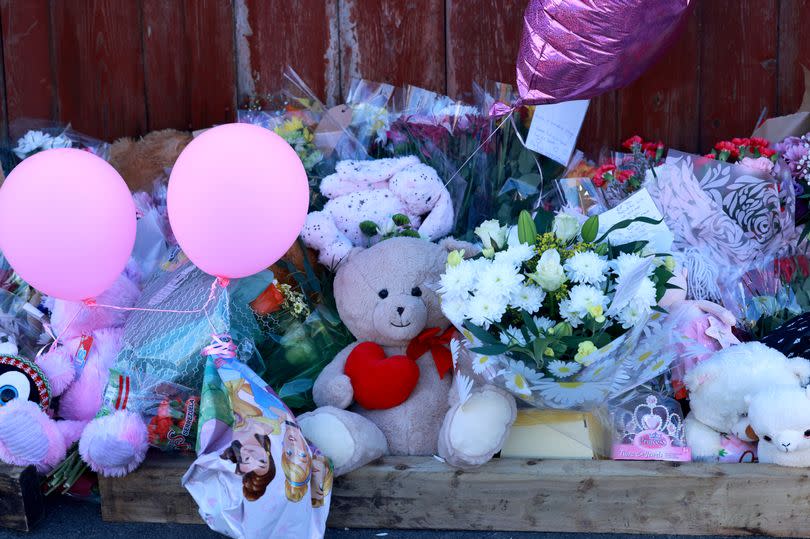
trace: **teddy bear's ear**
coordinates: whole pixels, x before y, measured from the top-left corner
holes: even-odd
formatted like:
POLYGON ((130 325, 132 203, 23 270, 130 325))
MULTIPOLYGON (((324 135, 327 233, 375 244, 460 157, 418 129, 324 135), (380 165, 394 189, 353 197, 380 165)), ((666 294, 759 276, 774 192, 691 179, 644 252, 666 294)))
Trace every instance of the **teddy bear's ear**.
POLYGON ((455 251, 463 251, 464 253, 463 258, 468 259, 478 255, 481 251, 480 247, 472 243, 451 237, 447 237, 439 241, 439 245, 448 252, 455 251))
POLYGON ((799 379, 802 385, 806 385, 810 380, 810 361, 801 357, 795 357, 793 358, 789 358, 789 368, 799 379))

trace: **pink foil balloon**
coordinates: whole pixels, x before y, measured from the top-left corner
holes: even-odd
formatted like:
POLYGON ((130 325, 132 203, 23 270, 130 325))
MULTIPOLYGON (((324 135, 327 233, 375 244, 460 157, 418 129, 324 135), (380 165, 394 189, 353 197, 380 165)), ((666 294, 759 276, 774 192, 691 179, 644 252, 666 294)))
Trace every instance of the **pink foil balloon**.
POLYGON ((172 169, 168 189, 168 215, 173 232, 180 246, 192 262, 205 272, 218 277, 237 278, 253 275, 278 261, 294 242, 303 226, 308 209, 309 193, 307 175, 300 160, 292 147, 276 134, 262 127, 238 123, 217 126, 199 135, 183 151, 172 169))
POLYGON ((519 104, 530 105, 591 98, 629 84, 642 74, 674 40, 686 21, 690 6, 690 0, 531 0, 524 15, 524 27, 517 64, 517 83, 520 96, 519 104))
POLYGON ((43 293, 61 299, 75 301, 93 298, 111 286, 124 268, 131 254, 136 234, 136 211, 128 187, 115 169, 102 159, 88 152, 75 149, 53 149, 38 153, 26 159, 11 172, 0 190, 0 250, 20 277, 43 293))

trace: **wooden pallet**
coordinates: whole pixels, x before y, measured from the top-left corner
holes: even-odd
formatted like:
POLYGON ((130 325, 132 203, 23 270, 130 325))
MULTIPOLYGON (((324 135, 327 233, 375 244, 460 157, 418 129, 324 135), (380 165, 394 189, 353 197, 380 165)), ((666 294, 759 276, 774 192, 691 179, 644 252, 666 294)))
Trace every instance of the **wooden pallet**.
POLYGON ((25 468, 10 466, 0 463, 0 527, 23 531, 29 531, 44 516, 44 497, 41 490, 39 478, 34 467, 30 466, 25 468))
MULTIPOLYGON (((766 535, 805 538, 810 532, 810 471, 751 464, 677 464, 652 462, 495 460, 471 473, 453 469, 432 458, 388 457, 336 480, 329 521, 331 527, 619 533, 713 535, 766 535)), ((155 454, 136 472, 122 479, 101 479, 103 519, 116 521, 201 523, 194 500, 180 487, 180 479, 191 460, 155 454)))

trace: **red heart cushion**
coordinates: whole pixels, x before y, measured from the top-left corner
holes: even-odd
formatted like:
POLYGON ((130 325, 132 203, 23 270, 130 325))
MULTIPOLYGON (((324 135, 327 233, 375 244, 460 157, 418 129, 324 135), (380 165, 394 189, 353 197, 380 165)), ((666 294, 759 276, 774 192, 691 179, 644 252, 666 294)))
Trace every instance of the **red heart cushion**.
POLYGON ((392 408, 406 401, 415 388, 419 377, 419 368, 415 362, 404 355, 386 357, 383 348, 374 342, 363 342, 354 348, 347 359, 344 370, 345 374, 351 379, 355 401, 367 410, 392 408))

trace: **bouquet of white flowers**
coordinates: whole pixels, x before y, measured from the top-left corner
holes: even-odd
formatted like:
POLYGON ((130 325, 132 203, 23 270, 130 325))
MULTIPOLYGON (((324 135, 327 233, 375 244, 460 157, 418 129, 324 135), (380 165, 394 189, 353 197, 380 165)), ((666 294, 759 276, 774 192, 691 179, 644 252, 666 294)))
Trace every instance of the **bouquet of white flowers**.
POLYGON ((474 230, 484 247, 480 257, 465 260, 462 252, 451 253, 439 284, 443 312, 466 337, 458 351, 470 362, 475 375, 502 386, 535 406, 559 408, 586 408, 647 381, 665 371, 672 359, 640 343, 641 338, 661 325, 658 302, 672 285, 674 262, 667 254, 649 252, 646 240, 614 245, 609 240, 610 233, 636 222, 652 224, 659 222, 645 217, 622 221, 600 235, 598 216, 586 218, 570 213, 539 212, 534 219, 524 210, 515 229, 503 226, 498 221, 487 221, 474 230))

